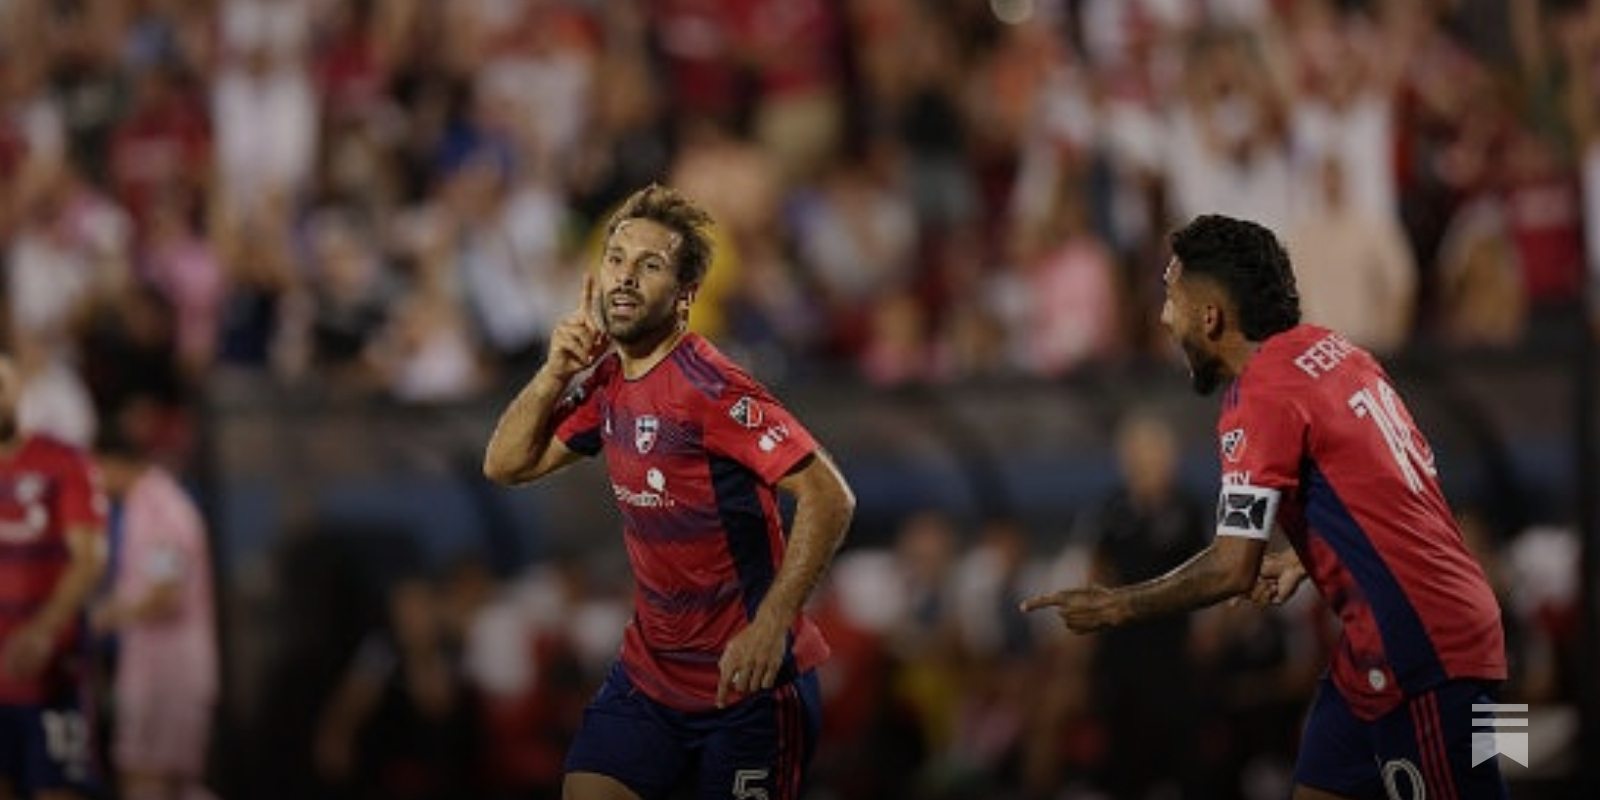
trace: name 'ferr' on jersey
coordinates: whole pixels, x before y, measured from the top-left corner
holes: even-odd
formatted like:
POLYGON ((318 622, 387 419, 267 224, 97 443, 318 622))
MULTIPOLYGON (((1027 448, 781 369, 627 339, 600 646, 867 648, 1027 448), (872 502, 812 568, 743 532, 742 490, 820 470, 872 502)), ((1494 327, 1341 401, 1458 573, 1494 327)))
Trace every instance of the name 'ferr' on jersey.
POLYGON ((1334 369, 1356 350, 1355 346, 1340 333, 1332 332, 1318 340, 1293 359, 1293 363, 1307 375, 1315 380, 1334 369))

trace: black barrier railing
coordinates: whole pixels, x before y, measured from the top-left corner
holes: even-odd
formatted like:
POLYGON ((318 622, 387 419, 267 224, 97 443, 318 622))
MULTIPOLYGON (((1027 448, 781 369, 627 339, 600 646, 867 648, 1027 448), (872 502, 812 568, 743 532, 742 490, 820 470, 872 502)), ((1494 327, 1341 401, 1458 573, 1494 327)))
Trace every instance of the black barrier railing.
MULTIPOLYGON (((1582 322, 1573 333, 1575 343, 1572 361, 1572 393, 1574 398, 1573 447, 1574 492, 1579 501, 1576 522, 1581 540, 1580 575, 1580 671, 1587 679, 1580 684, 1580 753, 1600 753, 1600 384, 1600 345, 1596 341, 1596 333, 1600 331, 1600 308, 1596 308, 1595 296, 1600 286, 1592 286, 1587 295, 1582 322)), ((1579 759, 1581 797, 1600 797, 1600 763, 1593 759, 1579 759)), ((1591 269, 1589 281, 1595 280, 1591 269)))
MULTIPOLYGON (((197 479, 216 539, 229 680, 222 738, 250 736, 249 718, 261 710, 263 666, 250 662, 271 645, 247 644, 290 622, 273 612, 275 589, 252 582, 299 532, 369 522, 385 532, 410 527, 434 543, 422 557, 460 546, 508 563, 579 547, 618 548, 601 474, 592 464, 536 489, 507 490, 487 484, 477 473, 483 442, 512 386, 473 402, 425 407, 336 395, 315 387, 283 387, 254 378, 219 382, 205 413, 197 479)), ((796 381, 775 388, 823 440, 861 491, 855 544, 887 543, 902 517, 932 504, 959 517, 1011 516, 1025 521, 1044 547, 1056 546, 1073 516, 1114 478, 1110 431, 1121 414, 1134 407, 1155 406, 1174 419, 1190 468, 1185 478, 1198 493, 1214 491, 1214 400, 1192 396, 1181 370, 1170 364, 1109 367, 1058 382, 1016 381, 880 390, 843 378, 796 381)), ((1439 454, 1446 486, 1456 504, 1489 514, 1504 537, 1533 522, 1578 525, 1586 531, 1585 608, 1594 608, 1595 443, 1594 355, 1592 349, 1462 355, 1415 352, 1391 362, 1390 369, 1439 454)), ((1582 702, 1593 726, 1594 680, 1582 702)), ((248 751, 251 743, 235 741, 225 750, 248 751)), ((1593 613, 1584 628, 1593 637, 1593 613)))

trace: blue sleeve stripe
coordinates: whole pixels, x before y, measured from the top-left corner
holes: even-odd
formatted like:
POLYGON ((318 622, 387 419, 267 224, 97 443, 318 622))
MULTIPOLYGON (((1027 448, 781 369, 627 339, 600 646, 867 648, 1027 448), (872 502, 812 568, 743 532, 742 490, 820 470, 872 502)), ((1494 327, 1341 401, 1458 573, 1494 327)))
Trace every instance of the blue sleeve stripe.
POLYGON ((708 362, 694 347, 679 347, 673 354, 673 360, 691 384, 708 397, 713 399, 719 397, 726 388, 727 382, 717 367, 708 362))

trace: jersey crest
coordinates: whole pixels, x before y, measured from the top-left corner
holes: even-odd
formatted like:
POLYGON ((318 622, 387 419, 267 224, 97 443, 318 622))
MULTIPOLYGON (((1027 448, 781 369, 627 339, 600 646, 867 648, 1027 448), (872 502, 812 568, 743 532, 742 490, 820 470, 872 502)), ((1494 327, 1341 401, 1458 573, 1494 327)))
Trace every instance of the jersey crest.
POLYGON ((637 451, 641 454, 645 454, 651 451, 657 440, 660 426, 660 419, 652 414, 638 417, 635 421, 634 442, 637 451))

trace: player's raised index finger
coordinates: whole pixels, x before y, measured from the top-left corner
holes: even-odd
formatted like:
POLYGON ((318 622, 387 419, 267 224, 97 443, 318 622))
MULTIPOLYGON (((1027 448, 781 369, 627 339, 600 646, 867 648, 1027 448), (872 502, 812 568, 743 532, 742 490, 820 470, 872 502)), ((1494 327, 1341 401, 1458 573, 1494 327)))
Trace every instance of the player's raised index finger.
POLYGON ((1025 600, 1020 604, 1020 610, 1024 612, 1031 612, 1044 608, 1060 606, 1062 602, 1059 594, 1049 594, 1032 597, 1025 600))
POLYGON ((596 294, 593 272, 585 269, 583 287, 580 300, 579 312, 592 322, 595 316, 595 298, 596 294))

